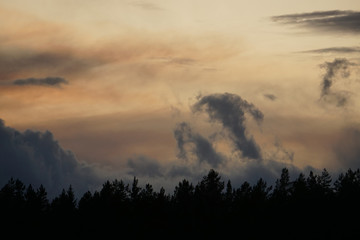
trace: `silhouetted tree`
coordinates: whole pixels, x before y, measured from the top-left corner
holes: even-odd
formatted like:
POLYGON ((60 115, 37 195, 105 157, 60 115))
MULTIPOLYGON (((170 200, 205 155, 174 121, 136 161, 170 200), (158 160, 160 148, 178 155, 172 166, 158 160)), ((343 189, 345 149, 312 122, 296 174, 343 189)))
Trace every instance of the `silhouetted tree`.
POLYGON ((326 169, 327 168, 324 168, 320 176, 318 176, 317 181, 318 187, 319 185, 320 194, 321 194, 323 198, 330 197, 332 196, 333 191, 331 187, 332 179, 330 175, 326 169))
POLYGON ((297 179, 294 181, 293 186, 291 190, 291 194, 294 201, 298 203, 302 203, 307 199, 308 191, 307 183, 305 177, 306 176, 302 173, 300 173, 297 179))
POLYGON ((155 193, 155 199, 158 204, 163 205, 161 204, 166 204, 170 202, 170 196, 165 193, 165 189, 162 187, 161 187, 159 192, 157 193, 155 193))
POLYGON ((94 208, 95 206, 93 196, 91 192, 90 191, 86 191, 88 192, 85 192, 79 201, 78 207, 80 212, 85 213, 90 212, 95 209, 94 208))
POLYGON ((63 215, 69 214, 70 217, 75 211, 76 209, 76 201, 74 193, 71 184, 68 189, 68 190, 63 189, 61 193, 58 197, 55 197, 51 203, 51 207, 52 209, 56 214, 63 215))
POLYGON ((39 206, 38 206, 42 212, 47 211, 49 206, 49 201, 47 196, 47 192, 44 186, 41 184, 37 190, 36 192, 37 198, 37 199, 39 206))
POLYGON ((138 179, 135 177, 134 176, 131 189, 130 194, 131 200, 132 202, 136 202, 138 201, 140 197, 140 193, 141 189, 138 185, 138 179))
POLYGON ((233 199, 234 194, 234 190, 231 183, 230 179, 229 179, 226 185, 225 200, 228 204, 232 204, 231 203, 233 199))
POLYGON ((257 182, 252 188, 251 195, 251 199, 255 205, 260 205, 264 203, 268 198, 269 196, 269 192, 271 191, 272 187, 267 187, 267 183, 261 177, 257 182))
POLYGON ((2 209, 2 213, 9 217, 14 218, 18 218, 23 211, 25 206, 25 200, 24 195, 25 185, 18 179, 10 178, 10 180, 3 187, 0 191, 0 202, 2 209))
POLYGON ((306 180, 307 185, 311 195, 316 194, 317 194, 319 189, 317 178, 317 175, 314 174, 313 171, 310 171, 309 175, 306 180))
POLYGON ((129 193, 128 186, 121 179, 119 182, 116 178, 115 180, 111 182, 108 180, 104 183, 101 190, 100 191, 100 199, 103 210, 115 212, 121 211, 123 208, 125 203, 127 203, 129 198, 128 193, 129 193))
POLYGON ((190 205, 193 200, 194 194, 194 188, 192 184, 188 180, 184 179, 180 182, 179 182, 178 186, 175 186, 175 188, 173 196, 173 202, 178 205, 184 208, 186 208, 190 205))
POLYGON ((360 200, 360 170, 358 169, 355 171, 348 169, 348 170, 345 174, 341 173, 338 178, 334 183, 335 189, 339 197, 343 200, 355 201, 360 200))
POLYGON ((150 203, 154 200, 155 196, 153 188, 151 184, 147 183, 145 186, 145 188, 141 190, 140 195, 140 197, 143 202, 147 202, 150 203))
POLYGON ((203 177, 202 181, 198 184, 196 185, 195 190, 195 195, 198 200, 200 200, 201 204, 213 206, 221 203, 222 197, 222 192, 224 188, 224 183, 225 182, 221 181, 221 176, 215 170, 211 169, 207 175, 203 177))
POLYGON ((236 189, 234 193, 234 201, 237 202, 238 205, 247 205, 249 202, 251 198, 251 196, 252 188, 249 182, 245 181, 240 187, 241 188, 236 189))
POLYGON ((290 186, 290 179, 289 172, 287 168, 283 168, 282 170, 280 179, 277 179, 275 185, 272 195, 272 196, 275 200, 276 201, 280 203, 281 202, 288 200, 288 199, 290 195, 290 188, 293 186, 290 186))

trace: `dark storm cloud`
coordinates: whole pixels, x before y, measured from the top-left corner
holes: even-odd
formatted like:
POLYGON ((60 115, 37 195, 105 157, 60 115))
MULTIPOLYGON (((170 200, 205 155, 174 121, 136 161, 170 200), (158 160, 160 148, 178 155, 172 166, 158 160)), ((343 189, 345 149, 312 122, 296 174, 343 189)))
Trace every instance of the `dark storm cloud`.
POLYGON ((13 81, 13 84, 16 85, 24 86, 25 85, 33 85, 46 86, 59 87, 63 84, 68 84, 68 82, 66 79, 58 77, 48 77, 44 78, 36 78, 18 79, 13 81))
POLYGON ((179 151, 178 157, 186 160, 190 157, 189 152, 186 148, 186 146, 190 146, 191 150, 190 151, 191 155, 197 157, 195 158, 201 162, 206 162, 212 166, 212 167, 216 167, 224 161, 224 158, 218 153, 216 151, 208 140, 200 134, 193 132, 189 124, 184 122, 177 124, 176 128, 174 131, 174 136, 176 140, 179 151))
POLYGON ((162 168, 163 168, 157 161, 157 160, 149 158, 145 156, 137 156, 128 159, 128 163, 127 164, 130 169, 132 169, 127 173, 136 176, 140 176, 157 177, 161 177, 163 176, 162 172, 163 172, 162 168))
POLYGON ((314 50, 303 51, 300 53, 317 53, 321 54, 326 53, 345 54, 350 53, 359 53, 360 51, 360 47, 331 47, 331 48, 313 49, 314 50))
POLYGON ((356 34, 360 33, 360 12, 354 11, 349 11, 334 10, 330 11, 321 11, 305 13, 291 14, 275 16, 271 17, 272 21, 285 24, 289 24, 307 28, 309 29, 326 31, 329 32, 348 33, 352 33, 356 34))
POLYGON ((90 189, 90 186, 94 186, 101 183, 91 167, 79 162, 71 151, 64 150, 54 138, 50 131, 42 132, 27 130, 24 132, 20 132, 10 127, 5 126, 3 121, 0 119, 0 182, 3 186, 11 177, 17 178, 27 184, 31 184, 34 186, 42 184, 44 185, 50 197, 60 194, 63 188, 68 188, 71 183, 76 194, 81 194, 90 189))
POLYGON ((222 94, 213 94, 199 97, 198 102, 193 105, 193 112, 205 111, 209 116, 211 120, 220 122, 224 128, 228 131, 229 135, 235 146, 235 149, 240 151, 244 157, 261 160, 261 153, 260 148, 255 141, 252 136, 249 136, 246 130, 245 119, 245 113, 250 114, 258 123, 261 123, 263 119, 263 113, 252 104, 243 99, 238 95, 227 93, 222 94))
POLYGON ((337 58, 330 62, 326 62, 320 65, 320 67, 325 69, 326 71, 323 77, 321 84, 321 99, 328 101, 335 101, 337 106, 343 106, 347 104, 348 98, 348 92, 332 91, 331 88, 334 82, 341 78, 348 78, 350 75, 350 66, 355 66, 356 64, 351 62, 344 58, 337 58))

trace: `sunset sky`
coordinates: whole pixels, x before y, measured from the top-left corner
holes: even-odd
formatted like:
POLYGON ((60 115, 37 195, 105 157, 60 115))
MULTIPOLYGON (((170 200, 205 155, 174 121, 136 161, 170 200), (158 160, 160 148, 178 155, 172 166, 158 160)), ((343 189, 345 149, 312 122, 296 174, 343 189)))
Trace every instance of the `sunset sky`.
POLYGON ((171 188, 184 178, 197 182, 211 168, 215 169, 226 179, 231 179, 235 185, 245 180, 252 182, 263 176, 271 185, 283 167, 288 167, 293 175, 311 170, 320 171, 325 168, 332 173, 360 167, 360 0, 272 0, 227 0, 157 1, 101 0, 0 0, 0 114, 0 183, 4 184, 11 177, 18 177, 27 183, 44 184, 51 193, 71 184, 79 191, 94 189, 106 179, 121 179, 130 180, 135 176, 140 179, 140 184, 150 183, 171 188))

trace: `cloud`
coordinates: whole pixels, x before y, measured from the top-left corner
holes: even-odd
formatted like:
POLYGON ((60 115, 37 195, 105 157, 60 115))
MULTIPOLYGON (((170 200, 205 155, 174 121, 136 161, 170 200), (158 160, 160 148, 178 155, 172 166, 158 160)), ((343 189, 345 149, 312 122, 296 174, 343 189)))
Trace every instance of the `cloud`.
POLYGON ((341 33, 345 33, 360 34, 360 12, 356 11, 349 11, 333 10, 331 11, 320 11, 304 13, 282 15, 276 16, 271 17, 271 20, 278 23, 294 25, 318 31, 319 30, 329 32, 341 33))
POLYGON ((192 138, 191 129, 187 123, 183 122, 184 123, 179 123, 174 131, 174 136, 176 140, 178 149, 179 149, 178 157, 182 159, 187 159, 187 152, 185 148, 185 145, 188 140, 186 139, 190 139, 192 138))
POLYGON ((268 99, 273 101, 277 99, 277 97, 273 94, 264 94, 264 98, 265 97, 268 99))
POLYGON ((83 73, 96 66, 104 64, 101 59, 95 59, 95 56, 86 57, 79 57, 75 49, 67 49, 59 52, 55 49, 51 49, 45 52, 36 50, 26 49, 14 50, 16 49, 10 49, 6 51, 0 49, 0 81, 16 78, 20 75, 33 75, 38 74, 39 71, 60 75, 78 74, 83 73))
POLYGON ((244 165, 239 165, 241 164, 231 166, 231 170, 223 171, 226 172, 226 178, 230 179, 233 186, 239 187, 245 181, 250 182, 248 183, 254 184, 258 181, 260 177, 264 179, 268 184, 274 186, 275 182, 280 176, 282 168, 286 167, 289 171, 291 177, 298 177, 299 173, 308 169, 317 170, 311 167, 307 166, 302 170, 291 163, 280 162, 275 160, 268 160, 261 162, 249 161, 244 165))
POLYGON ((5 126, 4 122, 0 119, 0 181, 3 185, 12 177, 17 178, 27 184, 38 185, 43 184, 51 198, 59 194, 63 188, 68 188, 71 184, 77 194, 81 194, 88 190, 93 186, 94 187, 101 183, 100 179, 96 174, 91 166, 85 164, 78 161, 72 152, 64 149, 60 145, 54 138, 51 132, 47 131, 43 132, 28 130, 20 132, 10 127, 5 126))
POLYGON ((163 10, 160 6, 154 3, 149 2, 145 1, 136 1, 130 4, 137 7, 138 7, 145 10, 163 10))
POLYGON ((210 142, 204 137, 198 133, 193 132, 189 124, 185 122, 181 122, 183 123, 178 123, 174 132, 174 136, 176 140, 178 149, 179 149, 178 158, 188 160, 190 157, 188 153, 189 151, 185 148, 191 144, 191 148, 190 153, 200 162, 204 162, 208 163, 212 167, 218 167, 225 159, 218 153, 216 151, 213 147, 211 142, 210 142))
POLYGON ((330 62, 326 62, 320 65, 320 67, 325 69, 326 71, 323 77, 321 84, 321 99, 330 102, 336 101, 335 102, 337 106, 343 106, 347 104, 349 94, 346 92, 336 91, 332 91, 331 88, 334 82, 338 80, 342 78, 348 78, 350 75, 350 66, 355 66, 356 64, 351 62, 344 58, 337 58, 330 62), (340 78, 339 77, 340 74, 340 78))
POLYGON ((48 77, 44 78, 36 78, 18 79, 13 81, 13 84, 16 85, 24 86, 25 85, 35 85, 44 86, 59 87, 63 84, 68 84, 68 82, 66 79, 59 77, 48 77))
POLYGON ((294 151, 289 150, 284 147, 283 146, 282 142, 277 138, 276 138, 274 143, 275 149, 275 151, 269 153, 271 154, 268 156, 270 160, 281 162, 293 162, 294 160, 294 155, 295 155, 294 151))
POLYGON ((127 173, 130 174, 134 176, 140 176, 157 177, 161 177, 163 176, 162 171, 163 173, 162 167, 157 161, 157 160, 149 158, 145 156, 134 156, 136 157, 129 158, 127 164, 130 169, 131 170, 127 173))
POLYGON ((305 51, 301 51, 300 53, 317 53, 321 54, 328 53, 342 54, 353 53, 359 53, 360 51, 360 47, 333 47, 329 48, 325 48, 309 50, 305 51))
POLYGON ((249 114, 260 124, 264 117, 263 113, 252 104, 243 99, 238 95, 227 93, 222 94, 213 94, 205 96, 199 96, 198 102, 194 104, 192 108, 194 112, 200 112, 205 111, 209 116, 211 120, 220 122, 229 135, 234 144, 236 150, 240 151, 244 157, 261 160, 261 153, 260 148, 253 138, 254 137, 248 135, 245 123, 245 113, 249 114))

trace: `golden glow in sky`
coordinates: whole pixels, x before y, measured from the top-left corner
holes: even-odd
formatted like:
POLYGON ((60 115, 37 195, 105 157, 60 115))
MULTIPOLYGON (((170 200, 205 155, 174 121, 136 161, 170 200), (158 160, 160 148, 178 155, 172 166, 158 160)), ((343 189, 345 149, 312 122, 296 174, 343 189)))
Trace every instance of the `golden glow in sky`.
POLYGON ((71 150, 79 161, 113 170, 112 175, 132 174, 169 179, 175 172, 198 175, 213 167, 230 176, 257 174, 253 169, 275 171, 285 164, 299 170, 307 168, 337 170, 358 167, 360 136, 359 113, 360 67, 360 4, 359 0, 279 1, 256 0, 248 1, 193 1, 124 1, 13 0, 0 2, 0 112, 6 126, 19 130, 50 131, 63 148, 71 150), (257 158, 246 154, 247 148, 243 144, 250 144, 253 140, 260 154, 257 158), (204 109, 194 110, 194 105, 204 100, 204 109), (261 121, 254 114, 254 108, 264 114, 261 121), (235 110, 225 104, 236 104, 235 110), (226 106, 233 110, 226 113, 226 106), (238 121, 230 124, 229 119, 238 121), (212 155, 203 155, 213 151, 212 155))

